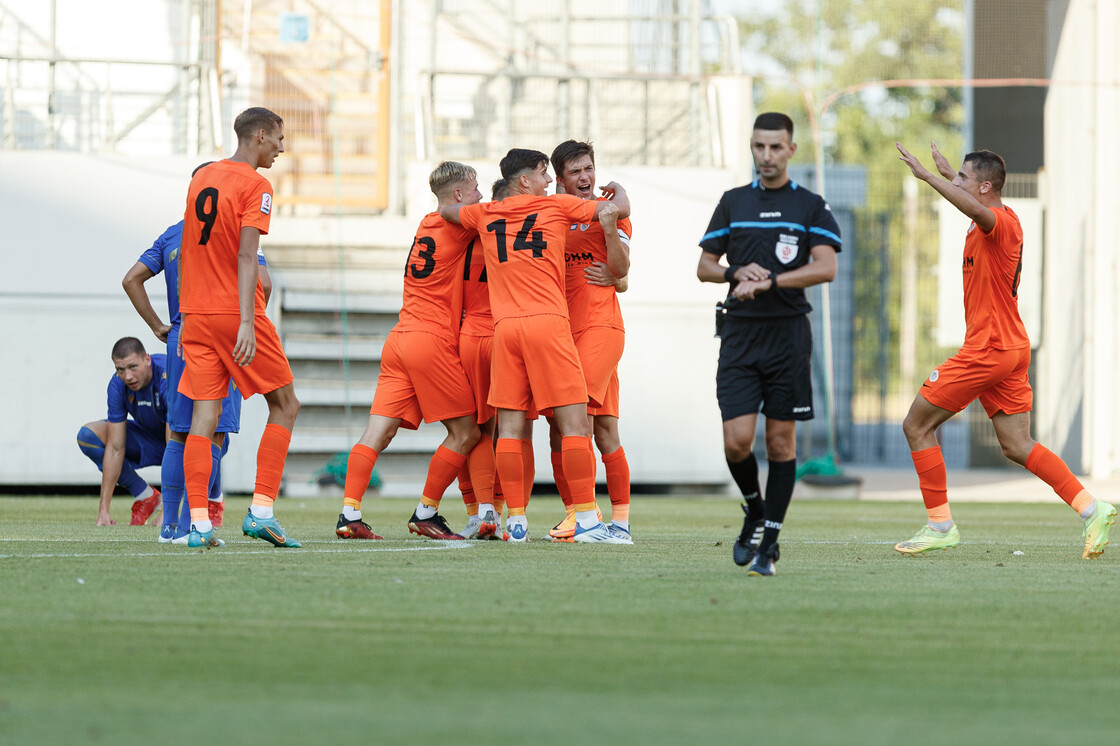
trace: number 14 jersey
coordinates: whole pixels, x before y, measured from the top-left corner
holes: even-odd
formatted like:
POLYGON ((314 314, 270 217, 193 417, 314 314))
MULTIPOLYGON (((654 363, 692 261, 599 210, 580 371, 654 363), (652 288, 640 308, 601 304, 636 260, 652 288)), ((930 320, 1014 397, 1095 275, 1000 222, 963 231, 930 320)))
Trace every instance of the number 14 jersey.
POLYGON ((514 195, 499 202, 481 203, 461 208, 459 215, 462 225, 478 231, 485 254, 492 313, 495 323, 507 318, 552 314, 568 318, 565 290, 565 243, 571 223, 589 223, 594 219, 596 202, 569 195, 536 196, 532 195, 514 195))

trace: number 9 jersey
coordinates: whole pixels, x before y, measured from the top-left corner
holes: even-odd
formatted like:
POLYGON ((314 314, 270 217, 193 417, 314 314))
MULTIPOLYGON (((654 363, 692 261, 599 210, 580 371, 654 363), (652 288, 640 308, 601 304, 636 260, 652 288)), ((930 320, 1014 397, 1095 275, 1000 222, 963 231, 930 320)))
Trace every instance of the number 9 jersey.
MULTIPOLYGON (((238 283, 238 253, 242 228, 257 228, 262 235, 268 234, 272 204, 271 182, 246 163, 222 160, 200 169, 192 179, 187 196, 180 261, 181 280, 180 297, 180 312, 186 314, 239 314, 238 283)), ((258 278, 255 294, 255 315, 262 316, 266 313, 263 289, 258 278)))

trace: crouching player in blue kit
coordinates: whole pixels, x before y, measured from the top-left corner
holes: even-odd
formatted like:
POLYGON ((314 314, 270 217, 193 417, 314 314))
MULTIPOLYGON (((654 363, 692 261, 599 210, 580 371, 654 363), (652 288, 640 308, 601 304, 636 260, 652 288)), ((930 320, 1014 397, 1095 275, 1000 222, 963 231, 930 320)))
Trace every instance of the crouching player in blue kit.
MULTIPOLYGON (((179 249, 184 221, 180 221, 164 232, 127 273, 121 284, 137 311, 159 339, 167 343, 167 403, 169 438, 162 464, 163 516, 159 542, 185 544, 190 530, 189 506, 185 498, 185 483, 183 459, 185 441, 192 421, 193 401, 177 391, 185 364, 177 351, 180 323, 179 302, 179 249), (163 272, 167 289, 169 324, 164 324, 152 306, 144 286, 145 281, 163 272)), ((224 509, 220 472, 220 461, 229 448, 229 434, 239 432, 242 397, 238 396, 231 380, 229 393, 222 402, 222 413, 211 444, 212 464, 208 506, 209 519, 216 526, 221 526, 224 509)), ((261 278, 267 298, 271 288, 262 251, 258 250, 261 278)))
POLYGON ((107 394, 107 419, 86 423, 79 431, 77 437, 79 448, 103 472, 96 526, 116 525, 110 516, 109 509, 115 487, 118 483, 134 496, 130 525, 144 525, 160 502, 160 493, 149 485, 135 472, 138 468, 160 464, 165 451, 167 410, 166 397, 168 389, 164 354, 148 355, 141 342, 132 336, 116 341, 111 353, 116 372, 109 384, 107 394))

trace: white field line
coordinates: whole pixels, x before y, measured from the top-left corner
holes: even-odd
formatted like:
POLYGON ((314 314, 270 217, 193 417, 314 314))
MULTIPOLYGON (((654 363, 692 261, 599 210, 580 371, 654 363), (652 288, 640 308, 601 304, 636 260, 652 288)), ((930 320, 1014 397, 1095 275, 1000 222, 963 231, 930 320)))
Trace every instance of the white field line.
MULTIPOLYGON (((463 549, 467 548, 472 542, 458 541, 431 541, 418 546, 400 547, 368 546, 327 548, 314 548, 305 546, 297 550, 301 554, 311 553, 318 554, 343 553, 349 554, 360 553, 384 553, 463 549)), ((0 554, 0 559, 42 558, 47 559, 140 557, 185 557, 196 556, 202 552, 198 548, 183 547, 187 551, 178 551, 181 546, 173 546, 164 551, 111 553, 47 553, 25 554, 0 554)), ((273 554, 284 550, 277 548, 242 550, 232 545, 214 550, 215 556, 220 555, 239 556, 249 554, 273 554)), ((12 541, 39 541, 34 539, 20 539, 16 540, 6 540, 0 544, 12 541)), ((79 541, 62 539, 53 541, 79 541)))

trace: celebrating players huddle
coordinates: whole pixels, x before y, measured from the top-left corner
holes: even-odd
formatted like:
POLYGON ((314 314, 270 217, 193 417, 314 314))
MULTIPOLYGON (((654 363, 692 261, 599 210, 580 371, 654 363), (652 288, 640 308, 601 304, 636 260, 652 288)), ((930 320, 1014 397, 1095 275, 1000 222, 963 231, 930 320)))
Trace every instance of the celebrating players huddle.
MULTIPOLYGON (((341 539, 380 540, 362 517, 361 503, 377 458, 401 427, 416 429, 422 421, 443 423, 447 434, 431 459, 422 495, 407 524, 410 532, 437 539, 530 539, 526 512, 533 481, 532 421, 545 414, 554 433, 554 468, 567 513, 548 534, 554 541, 629 544, 629 470, 617 435, 619 362, 624 334, 616 293, 625 290, 629 263, 629 204, 624 189, 612 182, 595 197, 594 154, 590 144, 567 141, 551 157, 566 194, 547 195, 549 157, 539 151, 514 149, 503 159, 492 201, 483 204, 474 168, 455 162, 440 163, 428 179, 439 205, 420 222, 407 262, 400 319, 386 340, 367 427, 349 454, 342 510, 335 531, 341 539), (438 511, 443 494, 458 478, 469 518, 463 533, 455 533, 438 511), (596 503, 593 433, 606 466, 614 519, 606 525, 596 503)), ((298 409, 291 370, 276 331, 265 314, 265 293, 258 271, 259 237, 269 231, 273 189, 257 169, 270 167, 283 148, 283 119, 259 106, 243 111, 233 124, 239 143, 232 158, 200 166, 191 177, 184 220, 164 234, 125 278, 124 286, 138 311, 169 350, 151 363, 140 344, 123 346, 112 390, 154 388, 164 416, 148 428, 161 447, 122 470, 137 500, 132 523, 144 524, 161 497, 134 474, 134 467, 164 461, 164 522, 159 541, 207 548, 224 546, 214 530, 221 525, 219 462, 237 425, 240 400, 260 392, 269 404, 268 422, 258 450, 256 486, 242 532, 281 547, 299 547, 272 514, 298 409), (143 290, 144 281, 166 269, 171 324, 163 325, 143 290), (167 449, 158 430, 169 425, 167 449)), ((124 412, 113 410, 110 423, 89 423, 79 435, 80 445, 101 468, 107 441, 112 468, 104 476, 110 496, 125 446, 124 412)), ((104 497, 98 523, 108 522, 108 502, 104 497)))
MULTIPOLYGON (((531 537, 526 512, 534 477, 532 422, 544 414, 549 424, 553 473, 567 513, 547 534, 553 541, 630 544, 630 477, 618 434, 619 366, 625 333, 616 293, 627 290, 631 209, 625 189, 611 181, 597 198, 594 155, 591 144, 568 140, 548 155, 536 150, 511 149, 502 160, 490 202, 483 202, 473 167, 444 161, 428 177, 438 208, 421 219, 407 259, 400 319, 384 343, 381 370, 365 431, 350 452, 336 536, 351 540, 380 540, 360 510, 373 468, 399 429, 439 420, 448 433, 431 458, 422 494, 407 523, 410 532, 440 540, 502 539, 521 544, 531 537), (467 507, 467 526, 457 534, 438 511, 445 492, 457 479, 467 507), (603 456, 612 520, 605 524, 595 496, 596 461, 591 438, 603 456), (550 196, 550 163, 559 183, 550 196)), ((258 449, 256 485, 242 533, 280 547, 299 547, 272 514, 299 405, 280 337, 266 315, 258 242, 269 229, 273 190, 257 169, 270 167, 283 148, 283 121, 268 109, 251 108, 236 117, 237 151, 227 160, 202 165, 192 177, 183 222, 171 228, 126 276, 124 286, 137 309, 168 348, 167 356, 148 356, 137 339, 125 338, 112 351, 118 377, 109 386, 109 419, 83 426, 78 445, 103 471, 98 524, 109 524, 108 503, 117 481, 133 492, 133 524, 146 522, 161 496, 136 475, 134 468, 163 461, 164 522, 159 541, 218 548, 222 511, 218 465, 240 411, 235 395, 263 394, 269 406, 268 423, 258 449), (143 281, 165 270, 172 324, 163 326, 142 289, 143 281)), ((716 328, 721 340, 717 387, 728 467, 745 500, 743 529, 732 547, 733 560, 754 576, 774 576, 779 540, 796 477, 796 422, 813 416, 808 288, 834 279, 841 231, 825 200, 789 179, 787 163, 796 151, 791 118, 772 111, 756 119, 750 142, 759 179, 724 193, 700 242, 699 280, 729 285, 716 328), (762 491, 753 443, 760 411, 766 418, 767 482, 762 491)), ((1083 558, 1101 556, 1117 510, 1088 493, 1060 458, 1030 438, 1029 341, 1018 313, 1016 294, 1022 259, 1022 232, 1016 215, 1001 200, 1005 163, 991 151, 969 153, 957 173, 933 145, 939 179, 899 144, 902 162, 972 221, 965 243, 964 283, 967 336, 962 351, 945 362, 925 381, 904 423, 929 522, 895 550, 908 555, 955 547, 961 539, 948 507, 945 467, 935 429, 979 397, 1007 456, 1047 482, 1083 519, 1083 558)))

